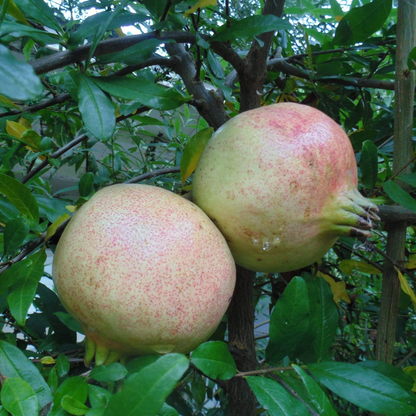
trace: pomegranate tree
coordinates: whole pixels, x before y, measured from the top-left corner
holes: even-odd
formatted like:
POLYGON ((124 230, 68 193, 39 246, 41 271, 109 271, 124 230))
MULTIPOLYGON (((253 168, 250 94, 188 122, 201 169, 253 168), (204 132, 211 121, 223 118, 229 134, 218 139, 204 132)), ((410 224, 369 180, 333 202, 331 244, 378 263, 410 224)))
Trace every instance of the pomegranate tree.
POLYGON ((53 277, 56 290, 63 304, 71 315, 81 324, 87 339, 87 348, 85 360, 88 364, 95 354, 97 364, 107 363, 129 355, 176 352, 187 353, 209 338, 223 317, 233 293, 235 282, 235 263, 223 237, 207 216, 193 203, 168 191, 153 186, 137 185, 115 185, 99 191, 77 212, 66 228, 58 244, 53 261, 53 277))
POLYGON ((319 110, 300 104, 283 103, 260 108, 242 113, 224 124, 211 138, 201 157, 194 175, 193 186, 193 201, 202 208, 223 233, 237 263, 245 268, 256 271, 273 272, 295 270, 309 265, 321 258, 333 245, 339 236, 369 236, 373 220, 377 220, 377 207, 358 192, 356 160, 349 138, 338 124, 319 110))

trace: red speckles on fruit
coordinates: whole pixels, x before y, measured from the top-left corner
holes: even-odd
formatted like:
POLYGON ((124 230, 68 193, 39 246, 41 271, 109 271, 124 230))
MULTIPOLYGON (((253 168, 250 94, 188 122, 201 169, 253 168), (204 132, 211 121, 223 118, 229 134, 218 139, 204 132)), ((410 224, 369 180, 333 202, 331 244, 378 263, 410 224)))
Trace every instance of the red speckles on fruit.
POLYGON ((366 231, 356 230, 357 224, 367 230, 367 216, 375 221, 377 208, 356 191, 357 175, 355 156, 348 137, 339 125, 323 113, 313 108, 298 104, 283 103, 263 107, 240 114, 226 123, 213 135, 201 157, 194 175, 193 188, 194 200, 215 222, 226 238, 237 263, 251 270, 269 272, 295 270, 311 264, 325 254, 335 242, 338 236, 356 233, 362 236, 369 235, 366 231), (363 224, 357 219, 363 217, 363 224))
POLYGON ((144 185, 114 185, 100 191, 77 212, 62 236, 56 250, 53 265, 53 274, 56 289, 65 307, 81 324, 87 337, 91 337, 87 358, 91 360, 92 348, 115 351, 122 355, 126 355, 171 352, 189 352, 210 336, 216 328, 225 312, 235 285, 235 267, 233 259, 223 236, 204 213, 192 203, 166 190, 144 185))

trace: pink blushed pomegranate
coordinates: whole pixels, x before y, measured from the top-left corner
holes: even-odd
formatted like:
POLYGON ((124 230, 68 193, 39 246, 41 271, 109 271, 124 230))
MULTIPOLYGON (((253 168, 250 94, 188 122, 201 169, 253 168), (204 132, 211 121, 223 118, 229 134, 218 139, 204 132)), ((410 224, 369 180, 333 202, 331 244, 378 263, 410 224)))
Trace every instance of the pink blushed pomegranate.
POLYGON ((95 356, 97 364, 113 362, 123 356, 174 352, 187 353, 209 338, 220 322, 229 304, 235 285, 235 264, 224 238, 210 220, 196 205, 168 191, 156 187, 132 184, 128 185, 115 185, 99 191, 77 212, 65 230, 58 244, 53 261, 53 277, 56 290, 63 304, 71 315, 81 324, 87 338, 86 363, 95 356))
POLYGON ((204 210, 225 236, 237 264, 254 271, 279 272, 295 270, 309 265, 321 258, 333 245, 339 236, 369 236, 373 220, 377 220, 377 207, 357 192, 357 171, 354 153, 348 137, 339 125, 323 113, 311 107, 290 103, 283 103, 260 108, 242 113, 224 124, 212 137, 202 155, 194 175, 193 186, 193 201, 204 210))

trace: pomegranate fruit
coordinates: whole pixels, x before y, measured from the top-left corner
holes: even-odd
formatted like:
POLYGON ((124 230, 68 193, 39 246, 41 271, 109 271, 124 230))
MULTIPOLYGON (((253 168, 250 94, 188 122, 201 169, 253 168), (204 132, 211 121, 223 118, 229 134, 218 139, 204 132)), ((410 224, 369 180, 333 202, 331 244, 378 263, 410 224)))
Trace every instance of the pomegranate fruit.
POLYGON ((193 178, 193 201, 206 212, 226 238, 237 264, 254 271, 279 272, 295 270, 309 265, 321 258, 333 245, 339 236, 369 236, 373 220, 378 220, 376 206, 358 193, 356 160, 348 137, 339 125, 319 110, 301 104, 283 103, 264 107, 242 113, 227 122, 212 136, 199 161, 193 178))
POLYGON ((87 338, 86 363, 90 362, 94 355, 97 364, 109 363, 125 356, 146 354, 178 352, 187 353, 209 338, 220 322, 229 304, 235 285, 235 264, 229 249, 222 235, 205 214, 193 203, 166 190, 152 186, 129 184, 122 184, 102 189, 80 208, 66 228, 56 248, 53 263, 53 277, 56 290, 65 308, 81 325, 87 338))

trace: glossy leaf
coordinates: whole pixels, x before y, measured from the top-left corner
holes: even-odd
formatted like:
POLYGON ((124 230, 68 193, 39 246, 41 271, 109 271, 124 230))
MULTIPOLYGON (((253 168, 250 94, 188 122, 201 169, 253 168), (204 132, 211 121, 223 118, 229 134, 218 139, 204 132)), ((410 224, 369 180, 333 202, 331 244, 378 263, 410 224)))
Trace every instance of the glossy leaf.
POLYGON ((57 20, 54 15, 53 11, 44 0, 15 0, 15 2, 20 9, 24 10, 27 14, 41 23, 45 26, 55 30, 58 32, 61 32, 61 28, 57 20))
MULTIPOLYGON (((7 35, 11 38, 18 40, 23 37, 28 37, 37 43, 41 45, 45 45, 50 44, 59 43, 60 37, 51 33, 29 26, 13 22, 8 21, 4 21, 0 27, 0 37, 7 35)), ((22 80, 18 80, 21 82, 22 80)))
POLYGON ((95 385, 89 384, 88 385, 88 397, 92 407, 102 407, 107 406, 110 399, 111 399, 112 395, 107 389, 95 385))
POLYGON ((182 96, 179 92, 172 88, 168 89, 159 85, 150 82, 147 79, 139 77, 133 78, 111 77, 105 77, 99 78, 95 77, 94 81, 99 87, 110 94, 123 99, 130 100, 135 100, 148 107, 161 110, 167 110, 176 108, 190 99, 182 96))
POLYGON ((21 100, 25 101, 34 99, 42 93, 43 88, 40 80, 30 65, 24 62, 18 61, 4 45, 0 45, 0 72, 1 76, 0 89, 0 94, 1 94, 11 99, 21 100))
POLYGON ((210 41, 221 41, 221 42, 243 38, 251 38, 267 32, 282 30, 288 30, 293 29, 292 25, 288 22, 273 15, 254 15, 238 21, 231 22, 230 28, 225 28, 221 31, 219 30, 217 34, 212 37, 210 41))
POLYGON ((0 366, 2 375, 9 378, 16 377, 23 379, 32 387, 37 397, 40 407, 42 408, 52 400, 52 396, 49 387, 36 367, 24 354, 20 349, 4 341, 0 340, 0 366))
POLYGON ((398 179, 411 185, 412 186, 416 187, 416 173, 412 173, 410 174, 405 174, 397 176, 397 180, 398 179))
POLYGON ((194 171, 196 167, 202 153, 211 137, 213 133, 213 128, 209 127, 198 132, 188 141, 184 149, 181 161, 180 170, 181 168, 181 176, 182 184, 184 184, 186 180, 194 171))
POLYGON ((399 385, 385 376, 371 369, 347 363, 333 362, 325 362, 317 364, 311 364, 306 367, 317 380, 339 396, 364 409, 372 412, 395 416, 404 416, 413 413, 416 409, 416 399, 406 391, 399 385))
POLYGON ((167 0, 144 0, 143 2, 145 6, 154 17, 158 20, 162 15, 165 9, 167 2, 167 0))
POLYGON ((416 201, 409 193, 404 190, 397 184, 391 180, 389 180, 383 184, 383 188, 387 195, 395 202, 410 210, 416 212, 416 201))
POLYGON ((78 416, 82 416, 88 413, 90 409, 90 408, 86 406, 78 400, 70 396, 67 395, 62 398, 61 403, 62 408, 66 411, 72 415, 78 416))
POLYGON ((67 313, 63 312, 55 312, 54 315, 66 326, 73 331, 83 334, 83 331, 80 325, 72 316, 67 313))
POLYGON ((39 221, 39 209, 36 201, 34 197, 30 191, 26 186, 15 179, 9 176, 0 173, 0 192, 19 210, 21 214, 31 219, 36 223, 39 221))
POLYGON ((128 375, 139 372, 141 370, 147 366, 157 361, 160 357, 159 355, 143 355, 145 356, 140 356, 134 359, 126 364, 126 367, 129 373, 128 375))
POLYGON ((300 416, 309 416, 310 414, 308 410, 304 404, 296 399, 282 386, 275 381, 267 378, 250 376, 246 378, 249 385, 262 407, 267 410, 270 416, 291 416, 295 415, 300 416))
POLYGON ((81 176, 78 186, 80 196, 86 198, 90 196, 94 190, 94 175, 92 172, 88 172, 81 176))
POLYGON ((48 416, 62 416, 62 406, 61 404, 62 400, 65 396, 69 396, 74 399, 84 404, 86 401, 88 394, 88 384, 86 378, 79 376, 75 376, 68 378, 60 385, 55 394, 53 400, 53 404, 51 410, 48 414, 48 416))
MULTIPOLYGON (((26 25, 29 25, 25 17, 13 0, 9 0, 6 12, 16 19, 19 22, 26 25)), ((5 7, 6 7, 7 2, 5 0, 1 0, 0 2, 0 6, 5 7)))
POLYGON ((400 368, 393 365, 378 361, 369 360, 359 362, 354 365, 369 368, 382 374, 399 385, 405 390, 410 392, 413 387, 413 381, 412 377, 400 368))
POLYGON ((371 141, 367 140, 363 144, 360 162, 360 167, 362 176, 361 180, 364 185, 372 191, 374 188, 377 180, 378 172, 378 149, 376 145, 371 141))
POLYGON ((26 237, 29 232, 30 228, 26 221, 22 218, 18 218, 7 222, 7 223, 4 229, 4 251, 6 255, 12 255, 16 250, 22 244, 26 237))
POLYGON ((309 334, 311 338, 305 341, 309 346, 302 355, 301 359, 306 362, 315 361, 319 361, 326 355, 328 350, 332 344, 338 325, 338 309, 333 300, 333 295, 328 283, 321 278, 317 277, 313 278, 310 274, 303 273, 302 276, 307 284, 310 307, 309 326, 309 334))
POLYGON ((288 355, 292 359, 296 358, 310 345, 304 340, 309 328, 309 317, 310 309, 307 285, 302 277, 296 276, 291 281, 277 302, 271 314, 269 334, 270 339, 266 351, 267 362, 276 363, 288 355))
POLYGON ((63 377, 68 374, 68 373, 70 369, 70 363, 68 359, 65 355, 62 354, 58 356, 56 360, 56 368, 57 374, 59 377, 63 377))
POLYGON ((114 395, 110 401, 104 415, 107 416, 119 416, 121 413, 124 416, 156 416, 161 408, 166 399, 189 366, 189 360, 183 355, 174 353, 163 356, 153 363, 147 366, 137 373, 130 376, 125 382, 122 391, 114 395))
MULTIPOLYGON (((26 267, 22 269, 15 281, 9 289, 9 293, 7 299, 11 313, 19 325, 24 325, 26 320, 28 310, 33 301, 39 281, 43 275, 43 270, 46 259, 46 255, 45 250, 41 250, 26 259, 25 262, 30 261, 26 267)), ((12 270, 11 267, 8 271, 12 270)))
POLYGON ((314 405, 318 412, 322 416, 337 416, 337 414, 332 406, 330 401, 324 392, 314 380, 303 369, 293 363, 292 365, 297 373, 301 378, 305 386, 309 396, 310 401, 314 405))
POLYGON ((94 83, 90 77, 80 74, 79 77, 78 96, 79 102, 79 108, 84 122, 89 131, 99 140, 108 140, 113 134, 115 127, 115 109, 106 94, 94 83))
POLYGON ((128 371, 121 363, 116 362, 107 366, 101 365, 94 368, 91 373, 90 377, 97 381, 102 382, 108 382, 120 380, 124 378, 127 375, 128 371))
POLYGON ((105 19, 102 22, 97 28, 96 33, 95 31, 94 38, 92 44, 90 48, 87 62, 89 62, 94 55, 95 50, 99 43, 103 38, 105 34, 112 22, 128 3, 129 0, 122 0, 115 8, 111 13, 105 13, 106 15, 105 19))
POLYGON ((339 24, 336 31, 335 37, 333 41, 335 45, 352 45, 356 43, 364 41, 381 28, 389 15, 392 7, 392 0, 374 0, 360 7, 356 7, 350 10, 343 18, 339 24))
POLYGON ((201 371, 209 377, 213 379, 227 380, 233 377, 238 372, 233 358, 228 350, 226 343, 219 341, 212 341, 201 344, 192 354, 191 359, 192 363, 201 371))
POLYGON ((23 379, 16 377, 12 377, 5 380, 1 390, 1 402, 4 408, 14 416, 38 416, 39 410, 39 403, 36 395, 32 387, 23 379))
POLYGON ((147 60, 153 53, 156 49, 162 42, 158 39, 148 39, 123 50, 110 54, 103 55, 98 58, 100 63, 118 62, 123 63, 127 65, 136 65, 141 63, 147 60))
POLYGON ((179 414, 177 410, 165 403, 164 403, 161 409, 158 414, 158 416, 179 416, 179 414))

